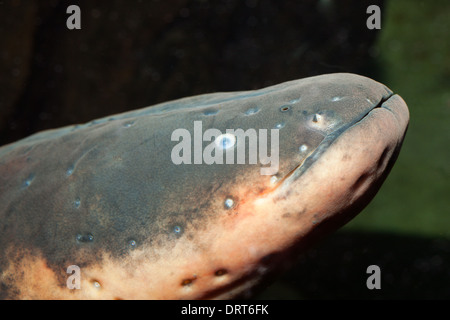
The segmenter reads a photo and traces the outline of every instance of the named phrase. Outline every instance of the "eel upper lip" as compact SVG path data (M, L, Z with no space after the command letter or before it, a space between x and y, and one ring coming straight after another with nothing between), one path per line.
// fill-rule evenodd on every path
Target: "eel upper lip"
M334 131L327 135L321 143L313 150L310 153L303 161L292 170L285 175L279 182L278 186L282 184L286 180L291 177L295 175L294 180L298 179L314 162L318 159L339 136L351 127L355 125L361 121L367 116L375 109L380 108L384 108L391 111L388 107L384 105L391 97L395 95L392 91L387 97L382 97L378 103L371 108L366 112L357 117L352 121L346 124Z

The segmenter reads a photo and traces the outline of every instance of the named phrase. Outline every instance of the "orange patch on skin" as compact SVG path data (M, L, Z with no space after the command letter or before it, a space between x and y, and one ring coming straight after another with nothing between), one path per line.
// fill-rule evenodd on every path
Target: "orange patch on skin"
M21 258L16 257L10 262L12 262L6 270L4 270L0 276L1 281L9 287L13 288L14 293L18 295L9 297L15 299L55 299L54 291L60 291L61 289L58 283L57 276L47 265L46 260L38 256L33 256L27 251ZM67 297L67 299L71 299L73 297Z

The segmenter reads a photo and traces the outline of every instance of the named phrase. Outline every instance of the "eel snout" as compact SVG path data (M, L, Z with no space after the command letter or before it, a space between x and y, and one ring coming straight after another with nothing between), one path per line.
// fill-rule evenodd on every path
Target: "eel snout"
M224 223L223 228L227 229L227 236L222 243L227 244L218 250L229 254L228 265L235 264L233 269L246 270L248 277L259 278L280 272L278 268L289 264L293 252L308 247L318 239L342 226L360 212L374 197L389 173L399 153L409 123L409 112L406 104L399 95L389 94L373 107L361 118L329 135L301 165L291 172L276 189L269 193L245 203L238 209L243 221L228 229ZM252 285L252 281L242 282L236 281L238 291L245 294ZM383 86L374 81L373 85ZM248 263L253 259L253 264ZM327 139L332 136L331 141Z

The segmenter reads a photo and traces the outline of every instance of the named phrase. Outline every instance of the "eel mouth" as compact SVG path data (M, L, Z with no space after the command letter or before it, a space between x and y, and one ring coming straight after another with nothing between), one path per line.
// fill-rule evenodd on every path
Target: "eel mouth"
M403 116L409 117L409 112L406 110L406 116L404 110L399 110L400 108L395 103L390 108L389 105L393 97L400 97L392 92L386 97L382 97L379 102L366 112L357 117L350 122L340 127L324 137L321 143L314 148L304 159L304 160L282 178L278 182L275 188L277 188L285 184L289 184L298 179L311 167L315 164L320 157L328 150L331 145L341 137L343 133L348 131L351 128L358 125L362 121L370 116L374 111L374 110L382 108L390 112L394 117L398 113L403 113ZM406 105L403 101L403 105L406 106Z

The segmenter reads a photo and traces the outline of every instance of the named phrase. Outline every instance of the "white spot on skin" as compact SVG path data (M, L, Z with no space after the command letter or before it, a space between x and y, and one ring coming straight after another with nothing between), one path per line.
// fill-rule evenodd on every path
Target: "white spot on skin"
M230 198L227 198L224 203L226 209L231 209L234 205L234 200Z
M135 121L128 121L124 123L123 126L123 127L128 128L134 125Z
M278 177L276 176L272 176L270 180L270 182L272 185L276 183L278 181Z
M66 175L68 176L72 175L74 170L74 166L69 167L66 171Z
M247 115L252 115L258 113L260 109L257 107L252 108L248 109L245 113Z
M308 150L308 146L304 144L299 147L299 151L302 152L302 153L307 151Z
M338 97L334 97L330 100L334 102L339 101L343 99L342 97L336 96Z
M299 98L290 100L289 103L290 104L294 104L300 101L301 100L300 96Z
M34 174L30 174L28 178L23 182L22 187L22 188L26 188L30 186L34 178Z
M236 139L235 135L228 133L220 135L216 138L215 142L218 147L223 149L227 149L231 148L235 145L236 141Z

